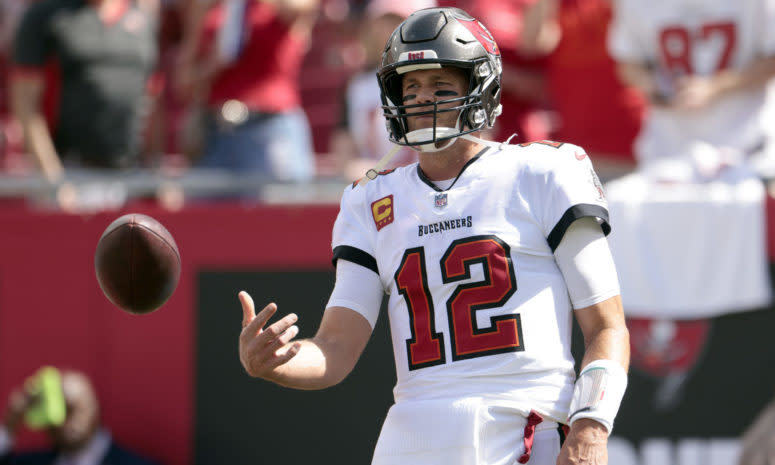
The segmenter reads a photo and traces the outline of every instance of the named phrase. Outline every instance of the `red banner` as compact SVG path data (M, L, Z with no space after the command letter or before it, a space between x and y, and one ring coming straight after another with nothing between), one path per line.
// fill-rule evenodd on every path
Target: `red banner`
M198 269L237 269L257 266L284 269L313 266L330 267L331 230L338 208L333 206L246 207L202 204L174 213L148 208L133 210L156 218L173 234L181 253L183 267L179 287L164 307L153 313L136 317L113 307L102 294L94 274L94 252L99 237L111 221L127 211L86 216L0 211L0 399L5 400L13 387L19 385L40 366L47 364L84 371L94 382L101 400L103 421L120 443L168 465L186 465L193 463L194 379L196 274ZM223 317L240 325L241 311L234 288L234 300L223 302ZM45 445L45 437L24 431L19 438L18 448L27 449Z

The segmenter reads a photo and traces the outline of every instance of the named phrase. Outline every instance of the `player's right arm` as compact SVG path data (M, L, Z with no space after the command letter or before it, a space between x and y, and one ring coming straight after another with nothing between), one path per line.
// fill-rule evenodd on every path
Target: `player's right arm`
M324 314L319 329L313 338L296 341L292 339L298 334L297 315L290 313L267 327L267 322L277 310L277 305L272 302L256 315L252 298L244 290L239 296L243 311L243 328L239 340L239 353L242 364L249 375L267 380L286 387L309 390L326 388L342 381L352 370L366 345L373 329L366 318L356 311L343 307L329 307Z
M296 389L322 389L338 383L351 372L365 347L378 317L384 291L378 272L373 236L376 231L372 219L370 203L365 196L363 187L349 186L344 191L340 211L333 229L333 261L336 267L336 282L318 330L313 338L296 341L292 340L298 333L296 314L287 314L269 326L267 322L278 309L272 302L256 315L251 297L245 291L239 295L243 310L243 328L240 338L240 359L248 374Z

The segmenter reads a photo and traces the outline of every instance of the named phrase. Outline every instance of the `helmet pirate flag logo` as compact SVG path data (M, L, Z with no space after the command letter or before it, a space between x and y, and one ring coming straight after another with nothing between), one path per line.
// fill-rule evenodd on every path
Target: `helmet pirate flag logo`
M482 23L475 19L471 20L463 18L458 18L458 21L473 34L485 49L489 53L496 56L500 56L500 52L493 36Z

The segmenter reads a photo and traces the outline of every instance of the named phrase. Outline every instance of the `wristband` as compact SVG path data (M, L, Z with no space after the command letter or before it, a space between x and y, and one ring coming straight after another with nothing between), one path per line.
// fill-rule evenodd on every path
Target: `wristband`
M567 420L568 424L572 425L574 421L583 418L593 419L604 425L610 435L612 430L615 417L617 413L627 385L627 374L619 363L611 360L596 360L586 365L582 370L575 384L573 396L570 407L570 413Z

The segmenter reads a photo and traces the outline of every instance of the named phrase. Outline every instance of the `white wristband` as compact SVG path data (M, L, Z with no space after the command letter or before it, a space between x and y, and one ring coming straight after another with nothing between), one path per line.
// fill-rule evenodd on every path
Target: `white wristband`
M575 384L568 420L569 426L578 419L585 418L593 419L604 425L610 434L627 385L627 374L619 363L614 361L601 359L590 362L582 370Z

